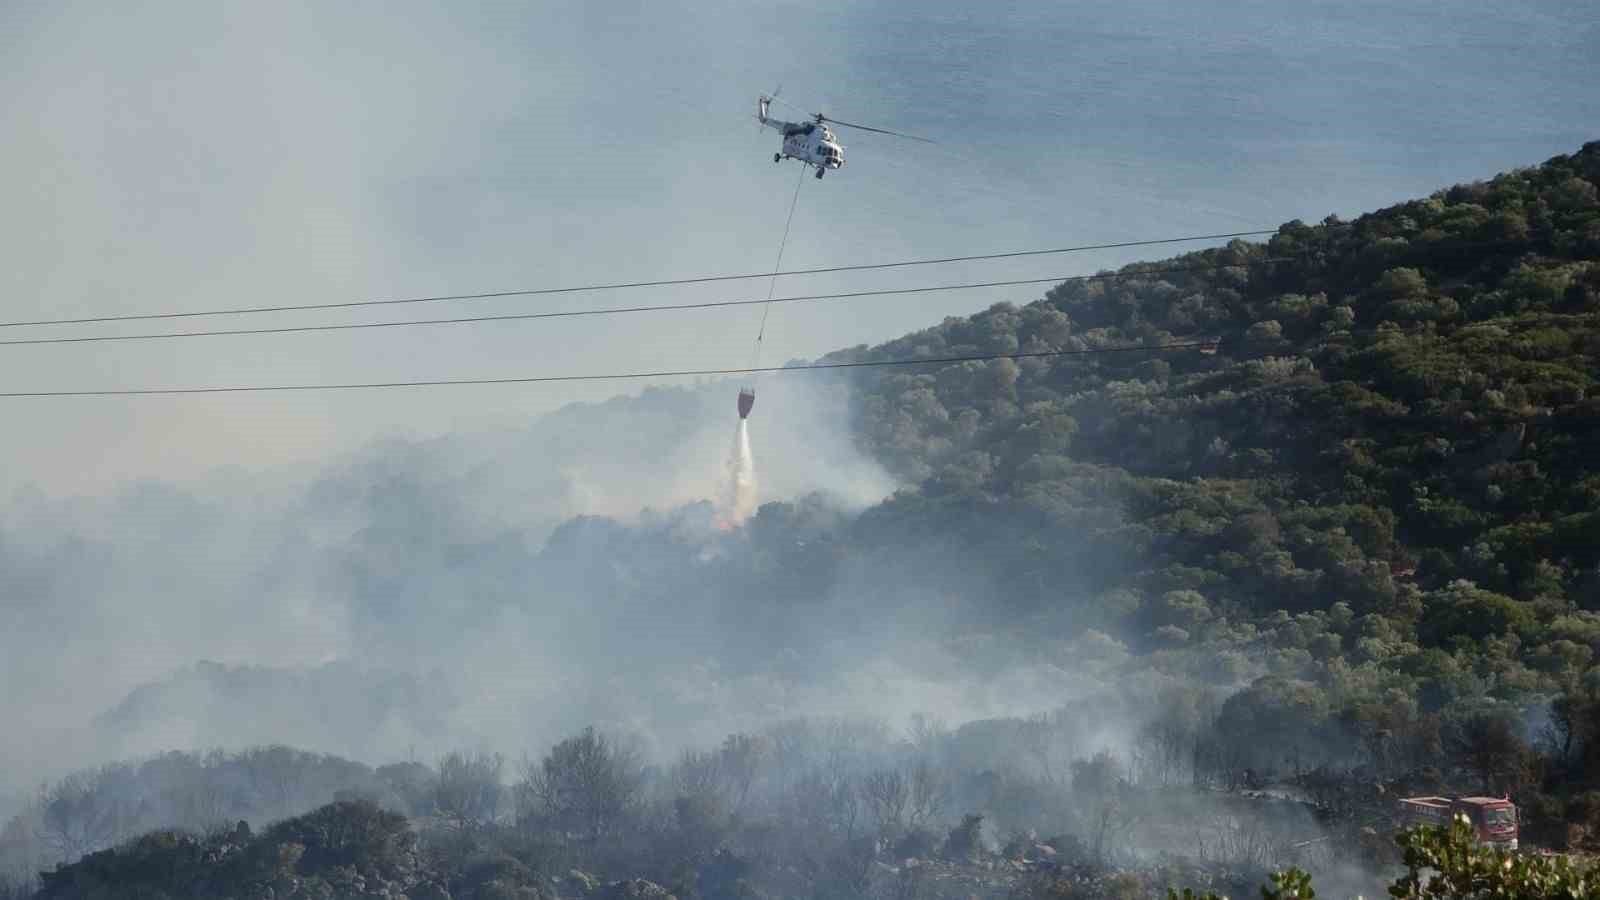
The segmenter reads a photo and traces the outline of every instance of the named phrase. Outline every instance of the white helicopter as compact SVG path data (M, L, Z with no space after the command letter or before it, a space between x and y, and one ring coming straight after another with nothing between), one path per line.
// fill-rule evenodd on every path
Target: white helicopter
M779 131L783 136L782 150L772 157L775 164L788 157L817 168L815 178L822 179L828 169L840 169L844 164L843 148L827 123L929 143L935 143L929 139L884 129L860 125L829 118L820 113L813 114L813 122L798 123L783 121L769 116L769 108L775 97L762 94L759 99L757 118L761 124Z

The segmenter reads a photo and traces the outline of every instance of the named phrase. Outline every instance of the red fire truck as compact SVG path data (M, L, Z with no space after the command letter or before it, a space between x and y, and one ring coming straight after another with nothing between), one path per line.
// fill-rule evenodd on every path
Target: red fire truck
M1457 798L1425 796L1399 799L1400 820L1407 825L1427 824L1447 827L1455 816L1464 815L1468 818L1480 843L1509 850L1517 850L1519 845L1517 807L1507 799L1477 796Z

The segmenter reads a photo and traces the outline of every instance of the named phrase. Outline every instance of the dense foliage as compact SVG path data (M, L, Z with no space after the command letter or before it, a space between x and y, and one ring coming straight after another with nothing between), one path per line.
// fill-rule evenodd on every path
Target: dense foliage
M1067 589L1136 591L1140 604L1119 620L1160 644L1157 628L1214 631L1219 618L1235 623L1349 607L1354 620L1322 629L1348 639L1339 650L1357 651L1366 615L1382 614L1425 648L1508 636L1580 640L1586 607L1598 606L1600 464L1592 434L1600 304L1600 144L1579 154L1364 216L1354 222L1290 223L1265 245L1241 243L1056 287L1044 300L1021 308L1006 305L840 359L908 358L972 353L1074 351L1217 340L1217 348L1010 360L859 376L858 424L875 451L921 487L900 498L898 516L927 505L1000 507L1020 521L1003 535L1030 534L1055 544L1020 541L1010 557L1026 571L1049 567L1044 590L1021 578L1001 601L1025 608L1060 603ZM1535 671L1569 668L1565 661L1524 654Z
M1221 707L1218 731L1246 747L1256 769L1363 764L1379 779L1447 760L1492 791L1529 791L1541 777L1553 796L1538 798L1531 819L1561 818L1564 803L1587 828L1590 802L1575 799L1600 782L1595 656L1600 640L1600 225L1600 142L1571 155L1346 221L1290 222L1265 244L1241 243L1065 284L1024 308L1006 304L876 347L834 355L839 360L1090 350L1216 341L1212 347L865 371L855 376L857 427L877 453L916 485L869 516L904 524L908 540L978 548L994 577L996 610L1030 623L1107 630L1163 666L1217 682L1253 682Z

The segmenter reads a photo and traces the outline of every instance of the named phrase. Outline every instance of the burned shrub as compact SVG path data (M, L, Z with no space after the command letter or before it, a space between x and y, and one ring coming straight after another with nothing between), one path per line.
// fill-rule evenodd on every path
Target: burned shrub
M981 830L984 816L980 814L966 814L960 824L951 829L944 843L943 856L948 859L957 861L974 859L983 853Z

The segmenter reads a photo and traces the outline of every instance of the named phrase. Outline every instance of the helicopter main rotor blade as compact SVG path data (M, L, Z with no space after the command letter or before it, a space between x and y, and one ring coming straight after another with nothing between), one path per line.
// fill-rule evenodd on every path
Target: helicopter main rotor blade
M872 132L890 135L932 144L937 142L927 138L885 129L851 123L831 118L818 114L818 119L837 125Z

